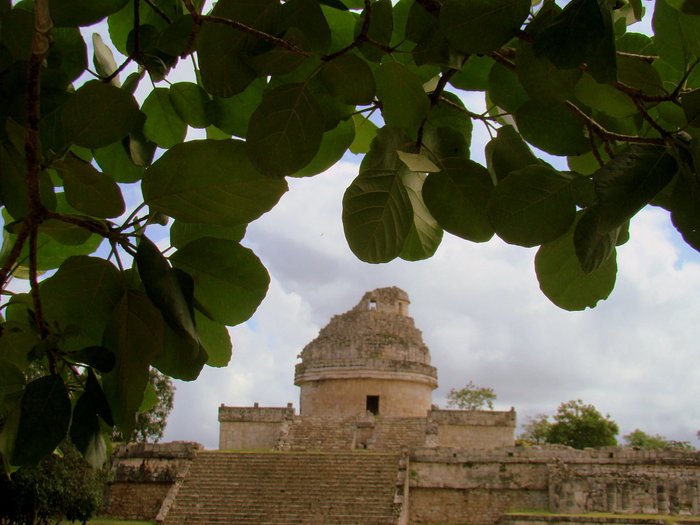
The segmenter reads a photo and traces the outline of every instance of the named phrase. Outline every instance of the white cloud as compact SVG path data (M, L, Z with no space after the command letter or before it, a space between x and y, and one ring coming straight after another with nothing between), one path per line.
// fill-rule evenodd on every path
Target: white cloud
M509 246L496 239L479 246L447 235L434 258L416 264L399 261L373 266L356 260L344 240L341 219L342 194L357 172L357 165L345 161L329 172L311 179L291 180L291 189L276 208L251 226L245 242L260 256L273 278L269 295L250 322L233 330L234 358L227 370L208 372L192 385L177 387L176 408L166 434L166 439L195 439L216 447L216 410L219 404L246 405L258 400L263 405L282 406L291 401L298 407L298 390L293 385L293 367L298 353L334 315L347 311L357 303L365 291L382 286L398 286L410 293L412 315L423 334L438 370L440 386L433 396L441 404L450 387L461 387L469 381L496 389L500 410L515 406L521 423L538 412L553 413L560 403L581 397L620 423L621 435L638 428L695 443L695 430L700 429L700 410L695 405L700 393L700 365L696 358L700 307L694 297L700 283L700 256L685 248L662 210L645 211L633 221L631 241L618 249L618 282L610 300L599 303L596 309L578 313L565 312L552 305L538 289L533 263L535 251Z

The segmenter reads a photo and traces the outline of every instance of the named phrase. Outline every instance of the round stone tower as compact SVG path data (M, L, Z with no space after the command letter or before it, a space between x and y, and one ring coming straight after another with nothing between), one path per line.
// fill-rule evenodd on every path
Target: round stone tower
M432 392L437 386L437 371L431 364L429 351L408 312L410 301L405 291L395 287L377 289L365 294L357 306L344 314L334 316L326 327L322 329L317 337L304 348L301 354L302 362L295 366L295 385L300 386L300 415L305 416L355 416L368 412L385 417L425 417L432 404Z

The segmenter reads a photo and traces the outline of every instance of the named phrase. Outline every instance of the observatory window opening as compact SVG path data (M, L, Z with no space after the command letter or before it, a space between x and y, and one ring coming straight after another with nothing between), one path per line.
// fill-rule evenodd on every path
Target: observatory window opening
M369 309L370 311L377 310L377 301L372 299L372 300L369 301Z
M366 411L374 415L379 415L379 395L368 395L366 398Z

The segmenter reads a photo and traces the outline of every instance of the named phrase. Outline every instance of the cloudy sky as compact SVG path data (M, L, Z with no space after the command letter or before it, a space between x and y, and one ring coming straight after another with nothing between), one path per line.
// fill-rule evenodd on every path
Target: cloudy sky
M341 203L343 192L358 172L357 160L351 159L314 178L290 180L291 188L277 207L250 226L244 243L256 252L270 272L272 281L267 298L250 321L231 330L235 354L227 369L206 369L196 383L177 383L175 407L166 430L165 440L195 440L215 449L218 441L217 408L221 403L243 407L257 401L264 406L283 406L290 401L298 408L299 389L293 385L293 369L299 352L335 314L343 313L358 303L364 292L379 287L398 285L410 295L411 315L422 332L439 375L439 387L434 393L433 402L445 407L446 391L470 382L494 388L498 397L496 409L517 409L519 424L538 413L554 413L561 402L580 398L608 414L621 426L621 436L637 428L697 445L694 434L700 428L698 340L700 309L696 296L700 283L700 256L683 244L663 210L645 210L633 221L631 241L619 249L617 286L609 299L592 310L576 313L561 311L540 292L534 272L534 250L510 246L496 239L486 244L472 244L447 234L434 258L423 262L371 265L358 261L348 248L342 232Z

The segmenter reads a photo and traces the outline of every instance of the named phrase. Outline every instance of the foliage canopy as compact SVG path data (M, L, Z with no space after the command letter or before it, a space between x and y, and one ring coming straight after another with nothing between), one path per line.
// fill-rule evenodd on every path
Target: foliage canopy
M493 389L489 387L479 387L470 380L467 385L461 389L450 389L447 398L448 402L446 406L466 410L474 410L493 409L493 403L497 397Z
M501 0L220 0L211 8L201 0L22 0L0 0L0 202L4 225L0 262L3 319L0 334L1 453L5 467L36 463L69 435L93 465L105 459L105 436L115 424L121 434L131 435L152 366L174 379L195 380L203 366L225 366L232 352L227 327L248 320L266 294L270 276L255 254L240 243L247 225L275 206L288 187L285 177L313 176L327 169L348 151L363 155L358 174L343 197L343 225L349 247L360 260L372 263L430 258L446 232L477 243L497 235L508 243L537 248L535 270L542 290L556 305L573 311L591 307L609 295L616 281L616 248L627 241L630 220L646 205L662 206L689 246L700 246L700 184L695 166L700 148L700 17L695 1L656 0L652 14L653 37L633 32L645 10L641 0L571 0L563 9L553 1ZM473 124L484 127L491 135L484 167L469 158ZM167 83L168 72L181 60L193 60L194 82ZM91 58L81 29L106 20L109 42L94 34ZM171 246L163 249L154 243L153 224L169 224ZM49 374L26 383L24 369L42 359ZM468 93L483 92L488 110L470 110ZM30 294L10 293L12 278L28 279ZM140 189L144 201L133 208L123 196L129 188ZM542 158L542 152L567 159L568 169ZM201 129L205 139L183 142L190 128Z
M607 416L603 416L593 405L584 403L580 400L574 400L561 404L553 417L554 421L549 425L546 442L556 444L561 444L580 449L591 447L615 446L617 442L616 437L619 432L619 426Z

